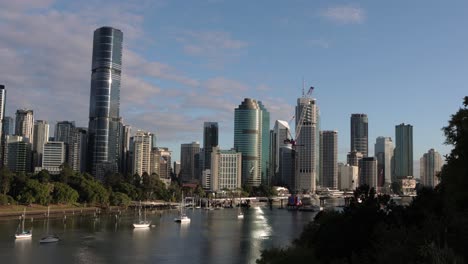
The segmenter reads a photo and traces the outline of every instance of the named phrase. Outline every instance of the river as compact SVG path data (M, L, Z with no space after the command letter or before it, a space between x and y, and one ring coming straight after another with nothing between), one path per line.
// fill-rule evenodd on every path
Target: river
M94 220L92 215L70 215L65 219L49 219L48 223L49 233L54 233L60 236L61 240L53 244L40 244L39 240L47 231L47 219L38 219L31 222L28 218L25 224L26 229L33 227L33 239L21 241L15 240L14 234L18 225L18 220L0 220L0 263L162 263L254 263L260 256L261 250L275 246L285 246L300 235L304 225L313 220L316 213L306 212L292 212L282 209L263 207L256 207L245 210L244 219L237 219L237 209L210 210L190 209L186 211L191 220L190 224L176 224L173 218L177 216L177 211L152 212L147 214L147 218L152 221L152 228L138 230L133 228L132 223L137 218L134 211L124 212L117 220L114 214L101 215L98 220Z

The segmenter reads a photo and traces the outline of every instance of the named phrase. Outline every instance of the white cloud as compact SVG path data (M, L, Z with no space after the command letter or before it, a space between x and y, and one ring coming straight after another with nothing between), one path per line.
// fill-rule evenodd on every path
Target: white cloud
M365 12L362 8L358 7L346 6L337 6L333 7L330 7L321 11L321 16L329 20L337 23L346 24L353 24L365 22L364 21L366 17Z

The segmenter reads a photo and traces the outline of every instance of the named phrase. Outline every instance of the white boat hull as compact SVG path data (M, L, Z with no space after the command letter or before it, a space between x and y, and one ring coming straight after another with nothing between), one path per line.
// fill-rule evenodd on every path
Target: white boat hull
M174 221L178 223L190 223L191 219L187 217L183 217L181 218L175 218Z
M15 234L15 238L18 239L28 239L32 237L32 233L25 233L23 234Z
M152 223L134 223L133 226L135 228L146 228L150 227L150 224Z

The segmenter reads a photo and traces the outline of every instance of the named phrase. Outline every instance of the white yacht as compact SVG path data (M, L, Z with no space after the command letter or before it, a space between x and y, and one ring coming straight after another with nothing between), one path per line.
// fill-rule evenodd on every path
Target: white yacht
M145 210L144 215L144 219L141 218L141 205L140 203L139 212L139 220L137 222L133 223L133 227L136 228L146 228L150 227L151 221L146 220L146 207Z
M21 220L16 233L15 236L16 239L28 239L32 237L32 230L25 230L24 226L26 210L25 208L22 217L21 215ZM20 229L21 226L21 231Z
M190 223L191 219L185 214L185 203L183 193L182 195L182 200L181 202L179 216L174 219L175 222L180 223Z

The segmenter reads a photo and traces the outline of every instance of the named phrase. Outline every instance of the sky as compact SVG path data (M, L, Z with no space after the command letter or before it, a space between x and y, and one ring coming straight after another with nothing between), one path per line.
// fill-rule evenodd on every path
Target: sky
M461 105L463 96L468 95L468 35L466 31L468 7L467 1L319 1L240 0L236 1L211 0L201 1L174 0L108 1L0 0L0 84L5 84L7 91L6 116L13 116L18 108L33 108L36 120L46 120L53 126L59 120L74 120L78 126L87 127L88 123L93 31L102 26L111 26L123 30L124 42L120 112L125 124L131 125L134 131L140 129L156 133L159 145L173 149L173 160L180 160L180 143L202 142L203 121L219 121L220 147L228 149L233 146L234 109L247 97L261 100L271 114L271 128L277 119L289 121L294 114L294 106L303 86L315 86L313 97L317 99L321 117L321 130L338 130L339 161L344 161L350 148L350 117L352 113L366 113L369 118L369 153L372 154L376 136L395 137L395 125L405 123L413 125L414 161L418 159L432 147L446 155L452 147L444 145L444 136L441 130Z

